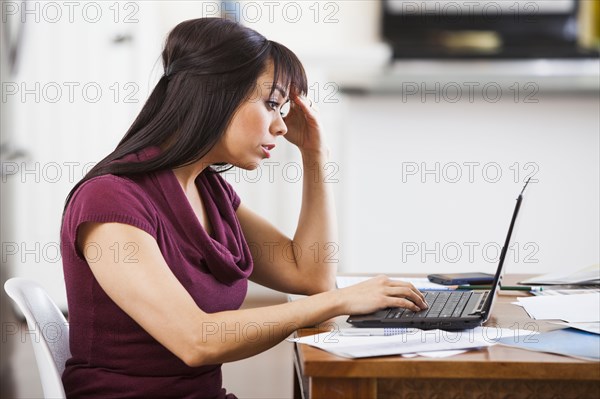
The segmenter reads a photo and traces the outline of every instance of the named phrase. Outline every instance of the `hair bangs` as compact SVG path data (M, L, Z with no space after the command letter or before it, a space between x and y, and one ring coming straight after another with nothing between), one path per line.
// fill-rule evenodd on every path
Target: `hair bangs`
M302 96L306 96L308 89L307 77L304 69L300 61L294 53L282 44L276 42L270 41L271 45L270 55L273 63L274 73L274 83L271 93L272 94L277 83L281 83L285 89L289 86L289 96L295 95Z

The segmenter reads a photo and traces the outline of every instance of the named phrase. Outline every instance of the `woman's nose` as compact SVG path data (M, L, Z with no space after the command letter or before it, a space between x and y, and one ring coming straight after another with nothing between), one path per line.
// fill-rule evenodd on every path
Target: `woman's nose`
M282 136L286 134L288 130L286 125L282 117L278 116L274 122L272 128L272 132L274 136L282 135Z

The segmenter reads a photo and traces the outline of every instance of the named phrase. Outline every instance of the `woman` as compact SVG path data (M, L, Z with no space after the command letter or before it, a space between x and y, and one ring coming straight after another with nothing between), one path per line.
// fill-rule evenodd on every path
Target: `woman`
M120 397L235 398L222 388L220 364L258 354L279 343L295 329L318 323L338 315L366 313L390 306L425 308L422 294L411 285L390 280L381 276L349 288L335 290L336 265L307 255L310 245L337 241L332 194L329 187L310 173L304 178L302 207L298 226L293 241L250 210L211 165L232 165L250 170L271 154L279 135L299 147L304 164L322 171L328 155L316 112L304 96L307 90L306 74L296 56L284 46L268 40L251 29L226 20L209 18L184 21L169 34L162 56L165 71L139 115L116 149L98 164L74 188L67 199L61 235L69 310L71 358L67 362L63 380L68 397ZM280 291L310 295L304 300L262 308L238 310L245 297L248 279ZM250 252L249 248L276 248L271 252ZM281 109L290 100L292 108L287 116ZM293 247L294 259L279 249Z

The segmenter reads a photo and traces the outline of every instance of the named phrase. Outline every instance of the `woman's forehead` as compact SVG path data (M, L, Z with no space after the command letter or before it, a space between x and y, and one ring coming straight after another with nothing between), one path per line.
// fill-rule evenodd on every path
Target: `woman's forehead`
M289 95L289 84L286 88L280 80L279 83L274 83L273 77L272 77L264 79L263 80L259 79L258 84L258 89L265 94L270 95L276 93L280 95L286 99Z
M282 96L287 97L289 94L290 86L290 82L285 82L285 75L282 75L280 70L277 82L274 81L275 73L273 62L268 62L267 66L263 72L258 79L258 83L261 88L276 92L278 91Z

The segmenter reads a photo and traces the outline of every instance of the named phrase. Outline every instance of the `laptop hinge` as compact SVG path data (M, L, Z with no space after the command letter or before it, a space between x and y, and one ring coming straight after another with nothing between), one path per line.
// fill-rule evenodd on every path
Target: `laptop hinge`
M470 315L483 315L487 312L486 311L482 309L486 302L486 300L490 292L486 291L480 298L476 306L474 311L471 313L468 314Z

